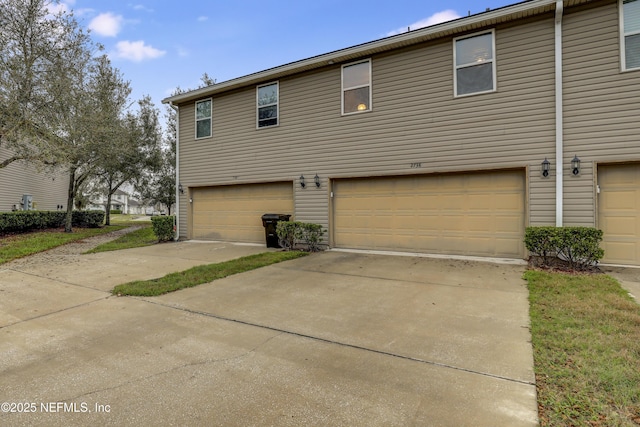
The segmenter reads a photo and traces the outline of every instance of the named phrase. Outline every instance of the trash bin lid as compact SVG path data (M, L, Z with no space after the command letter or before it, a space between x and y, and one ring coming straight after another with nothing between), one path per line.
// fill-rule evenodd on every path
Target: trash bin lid
M281 214L267 213L262 215L262 220L289 220L290 216L292 215L286 214Z

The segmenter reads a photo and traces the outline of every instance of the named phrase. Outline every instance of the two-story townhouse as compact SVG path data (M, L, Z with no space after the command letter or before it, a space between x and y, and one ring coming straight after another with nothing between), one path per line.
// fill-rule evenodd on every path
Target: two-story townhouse
M319 223L329 231L327 242L330 247L522 258L525 254L523 235L527 225L580 225L601 227L604 232L605 262L640 265L640 52L640 0L532 0L302 60L164 99L178 110L178 225L180 238L263 242L262 213L291 213L296 220Z
M26 162L16 161L0 169L0 212L28 209L22 204L25 199L31 199L31 209L52 211L66 209L69 178L65 173L46 169L42 170ZM0 147L0 162L12 156L10 152L4 148Z

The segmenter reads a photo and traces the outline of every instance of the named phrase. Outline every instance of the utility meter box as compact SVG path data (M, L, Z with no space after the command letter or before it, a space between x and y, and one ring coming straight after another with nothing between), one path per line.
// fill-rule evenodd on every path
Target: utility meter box
M24 194L22 200L22 204L23 210L29 211L27 210L33 210L33 199L32 195L28 195Z

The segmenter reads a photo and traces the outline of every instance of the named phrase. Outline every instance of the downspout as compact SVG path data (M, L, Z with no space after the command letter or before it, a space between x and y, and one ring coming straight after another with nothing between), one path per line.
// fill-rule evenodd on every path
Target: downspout
M555 20L555 113L556 131L555 129L556 139L556 227L563 227L563 87L562 80L563 76L562 59L562 30L563 8L563 0L556 1Z
M179 187L180 183L179 176L179 129L179 108L170 102L169 101L169 105L176 113L176 163L175 167L176 177L175 184L175 198L176 202L175 206L176 230L174 240L177 241L179 240L180 232L180 200Z

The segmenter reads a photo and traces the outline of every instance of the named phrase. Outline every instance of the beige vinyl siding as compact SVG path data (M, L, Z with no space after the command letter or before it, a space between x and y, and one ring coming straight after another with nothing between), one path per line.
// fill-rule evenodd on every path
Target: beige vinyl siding
M280 80L279 127L255 129L255 86L213 97L213 137L194 141L194 102L180 105L180 180L184 186L269 182L296 179L302 174L311 179L317 172L324 182L320 192L310 186L303 190L295 186L296 218L327 224L329 193L324 180L336 178L482 170L528 167L534 171L546 156L555 164L553 15L549 14L517 26L496 27L497 92L458 98L453 97L453 50L450 38L372 57L373 111L341 117L340 90L340 64ZM535 193L534 216L541 223L550 220L550 201L555 198L554 189L532 172L530 190Z
M0 211L12 211L12 205L21 203L23 194L29 194L33 196L34 209L41 210L55 211L58 205L62 205L66 210L68 183L68 178L63 171L52 171L47 169L40 171L33 166L21 161L12 163L4 168L0 168ZM0 148L0 161L9 158L9 152L5 148Z
M594 171L596 162L607 162L640 160L640 145L638 139L640 124L637 115L640 92L640 72L620 72L619 26L617 1L597 1L574 10L569 9L564 22L564 109L565 183L564 187L565 199L564 225L596 226L596 193ZM583 161L579 178L571 175L570 162L575 154Z

